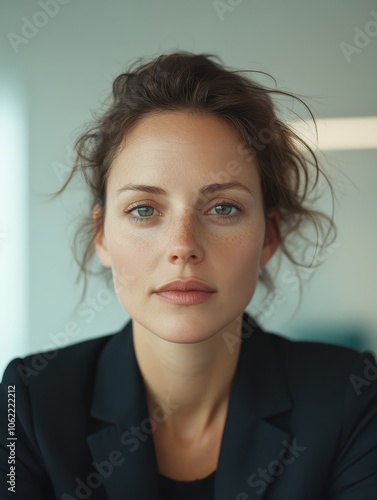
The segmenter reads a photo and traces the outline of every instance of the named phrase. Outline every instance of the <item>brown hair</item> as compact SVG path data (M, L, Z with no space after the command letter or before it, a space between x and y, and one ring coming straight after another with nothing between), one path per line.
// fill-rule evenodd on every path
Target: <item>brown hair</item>
M325 177L334 201L333 189L327 177L321 169L316 155L310 146L298 136L284 120L279 118L277 103L273 102L271 95L292 98L302 104L315 124L314 116L305 102L296 95L280 90L268 88L247 77L212 60L219 57L212 54L195 54L184 51L161 55L148 62L137 60L126 72L119 75L113 83L111 103L88 130L79 137L75 143L76 157L69 176L62 186L52 197L61 194L78 171L82 174L91 194L90 213L78 228L75 239L75 258L84 277L84 296L87 284L88 264L95 252L94 245L96 230L92 214L96 205L102 206L102 224L106 208L106 183L114 159L128 132L149 114L160 111L173 111L180 110L211 114L224 120L236 131L243 142L243 146L256 162L260 172L265 213L276 207L280 213L279 235L281 252L295 265L307 266L296 260L288 246L288 235L294 235L303 240L307 247L310 243L305 233L308 220L313 224L317 235L316 250L318 246L319 231L323 236L321 247L331 243L329 236L332 231L335 238L336 229L332 218L317 210L308 207L309 196L317 185L320 173ZM260 280L266 285L268 290L273 290L273 280L264 266L260 271ZM266 73L259 71L252 71L272 78L276 85L275 79ZM296 248L303 248L302 244L296 244Z

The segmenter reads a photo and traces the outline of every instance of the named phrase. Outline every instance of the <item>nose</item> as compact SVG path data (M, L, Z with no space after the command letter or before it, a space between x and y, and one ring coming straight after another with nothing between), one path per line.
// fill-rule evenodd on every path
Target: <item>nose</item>
M169 261L172 263L182 263L190 262L195 264L201 262L204 256L203 241L203 235L199 228L197 221L197 216L195 210L191 212L187 212L181 216L177 216L175 222L171 224L171 232L168 247L168 251Z

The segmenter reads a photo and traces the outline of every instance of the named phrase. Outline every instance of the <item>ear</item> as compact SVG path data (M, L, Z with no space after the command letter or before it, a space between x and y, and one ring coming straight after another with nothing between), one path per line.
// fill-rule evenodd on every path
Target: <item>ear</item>
M93 221L95 228L95 236L94 240L95 248L97 255L102 264L106 267L111 268L111 261L107 245L104 231L103 210L101 206L97 204L94 208L92 213Z
M280 241L280 233L279 229L281 216L278 209L272 209L266 217L266 226L265 237L260 258L260 265L265 265L271 258L275 253L279 245Z

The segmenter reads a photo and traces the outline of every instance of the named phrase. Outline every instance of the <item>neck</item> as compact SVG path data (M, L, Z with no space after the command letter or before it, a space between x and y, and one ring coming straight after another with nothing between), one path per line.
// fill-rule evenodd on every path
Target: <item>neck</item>
M159 419L165 429L176 430L197 436L206 432L216 420L223 417L227 410L231 386L237 365L241 343L241 335L242 315L229 325L205 341L189 344L170 342L160 338L133 320L133 339L136 358L145 384L148 408L151 416L158 406L158 414L163 413L164 417ZM223 334L226 330L227 339L232 338L231 345L225 339Z

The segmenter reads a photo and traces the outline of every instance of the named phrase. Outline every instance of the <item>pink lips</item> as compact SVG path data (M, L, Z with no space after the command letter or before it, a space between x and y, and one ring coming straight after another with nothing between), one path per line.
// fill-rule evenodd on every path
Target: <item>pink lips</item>
M175 280L168 283L160 287L155 291L158 293L168 291L180 291L184 292L193 291L199 291L211 293L216 291L215 289L203 282L198 280L192 279L184 280L178 279L180 280Z
M198 280L176 280L166 284L157 289L155 292L159 297L170 303L182 305L192 305L204 302L210 299L216 291L215 289L205 283Z

